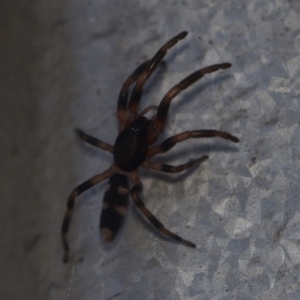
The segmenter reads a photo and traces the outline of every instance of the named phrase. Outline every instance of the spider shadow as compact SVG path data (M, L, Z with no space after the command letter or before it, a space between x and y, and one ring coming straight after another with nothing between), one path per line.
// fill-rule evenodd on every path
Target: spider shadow
M193 101L195 101L195 97L197 96L201 96L201 93L205 90L211 86L215 85L218 87L224 82L232 78L232 75L231 75L225 74L227 75L222 75L212 80L207 81L198 86L195 85L194 88L191 86L188 91L184 93L181 97L180 101L177 101L172 104L172 110L178 109L182 106L186 106Z

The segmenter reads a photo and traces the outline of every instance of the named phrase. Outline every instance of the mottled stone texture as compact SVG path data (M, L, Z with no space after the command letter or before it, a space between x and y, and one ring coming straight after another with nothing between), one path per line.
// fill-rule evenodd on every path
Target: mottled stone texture
M98 1L2 0L0 15L0 165L0 272L0 299L79 299L170 300L223 299L300 299L300 186L299 182L300 152L299 110L300 106L300 1L269 0L179 1ZM170 152L152 159L159 162L178 164L203 155L210 155L209 159L198 168L176 176L160 174L146 170L141 172L144 189L143 198L146 204L166 227L197 244L197 249L190 249L164 238L153 229L134 206L130 205L124 226L113 244L107 245L99 236L98 224L105 182L79 197L70 228L71 261L66 266L62 264L62 249L59 232L68 195L75 186L112 165L112 156L80 142L72 130L77 127L113 145L117 133L116 106L119 89L127 76L142 62L151 57L164 42L182 30L188 30L190 35L172 49L146 86L141 107L157 105L169 88L197 69L214 63L231 62L233 67L207 76L173 100L164 138L189 129L217 129L229 132L241 138L238 145L219 139L191 140L176 146Z

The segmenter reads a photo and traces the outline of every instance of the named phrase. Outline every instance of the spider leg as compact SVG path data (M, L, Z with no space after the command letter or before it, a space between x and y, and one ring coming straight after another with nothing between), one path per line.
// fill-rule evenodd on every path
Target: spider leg
M87 143L88 143L103 150L108 151L112 153L113 153L114 147L100 140L89 135L88 135L81 130L79 129L75 129L76 134L84 141Z
M68 256L69 248L67 237L67 234L74 206L75 200L76 197L87 190L111 176L114 172L114 165L107 170L100 174L98 174L86 181L81 184L72 191L68 199L67 205L67 209L64 217L61 229L61 233L64 250L64 254L63 261L65 264L68 260Z
M130 86L136 81L149 62L150 61L146 61L140 65L126 80L121 88L118 100L117 111L117 116L120 123L119 129L120 133L124 128L128 117L127 110L128 91Z
M152 137L149 137L150 144L154 142L157 138L159 134L163 131L166 123L167 115L171 101L174 97L178 95L181 91L187 88L194 83L200 79L206 74L211 73L217 71L221 69L226 69L231 67L231 63L221 63L223 64L218 64L206 67L195 72L190 75L184 79L168 91L160 103L158 109L157 114L154 120L152 125L153 129Z
M177 166L174 166L166 164L162 164L154 162L146 161L146 160L142 163L141 167L142 167L146 169L150 169L162 172L169 173L178 173L193 167L194 166L203 162L208 159L208 156L203 156L199 158Z
M192 138L201 138L214 137L218 137L229 140L236 143L240 141L238 138L228 133L222 131L214 130L195 130L191 131L187 131L176 135L169 138L164 141L159 145L148 148L147 157L152 157L159 153L164 153L168 151L174 146L178 143L186 140Z
M130 111L129 124L135 118L138 113L140 99L141 99L143 88L144 85L163 58L166 54L168 50L174 46L179 40L181 40L186 37L188 33L184 31L174 37L170 40L163 46L162 46L154 56L149 62L137 80L137 82L132 92L129 103L129 113Z
M189 241L183 239L179 236L166 229L162 223L147 209L142 200L138 197L138 193L142 191L142 184L139 180L132 188L130 193L134 202L140 210L151 223L163 234L182 243L184 245L190 247L195 247L197 246L193 243Z

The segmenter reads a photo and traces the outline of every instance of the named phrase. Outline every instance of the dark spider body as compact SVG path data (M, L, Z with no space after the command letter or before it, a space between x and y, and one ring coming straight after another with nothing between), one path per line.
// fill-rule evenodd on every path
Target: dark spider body
M119 135L116 140L114 148L114 156L115 164L122 170L127 172L131 172L135 170L142 164L146 157L148 148L147 135L149 127L151 121L144 117L140 117L135 121L128 127L123 130Z
M231 63L224 63L208 66L193 73L171 88L161 101L159 106L150 106L139 113L139 105L144 85L165 55L168 49L172 48L178 41L186 37L187 32L182 32L170 40L162 47L158 51L153 58L140 65L127 79L122 86L119 96L117 108L117 115L119 122L119 134L113 146L91 136L76 128L77 135L86 142L103 150L109 151L114 157L114 164L107 170L92 177L75 188L71 193L68 199L66 211L61 229L62 238L64 249L64 256L63 261L67 263L69 248L67 235L76 197L100 182L109 179L104 196L100 220L100 231L106 242L112 242L122 223L127 211L128 200L130 195L133 201L148 220L163 234L189 247L197 247L194 243L186 240L168 230L146 207L138 195L142 190L143 186L138 176L138 167L168 173L178 173L200 164L209 157L203 156L180 165L175 166L153 162L148 159L158 154L167 152L178 143L191 138L200 138L219 137L237 143L239 139L226 132L215 130L195 130L182 132L171 137L159 144L152 146L164 129L171 100L182 91L194 83L206 74L231 67ZM156 112L150 121L144 115L150 110ZM136 82L128 104L129 87ZM134 184L130 190L129 179Z

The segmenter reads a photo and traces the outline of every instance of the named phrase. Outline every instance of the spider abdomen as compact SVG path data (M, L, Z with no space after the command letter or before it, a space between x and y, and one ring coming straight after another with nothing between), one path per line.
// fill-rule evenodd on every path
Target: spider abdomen
M117 138L114 147L114 159L116 164L120 169L124 171L129 172L133 171L139 167L146 158L147 150L148 146L147 139L148 128L151 121L144 117L142 117L136 120L121 132Z
M127 209L129 197L129 182L127 176L119 174L115 174L110 177L104 196L103 201L103 205L100 218L100 231L104 239L108 242L112 242L115 236L119 230L123 222L123 220L127 212Z

